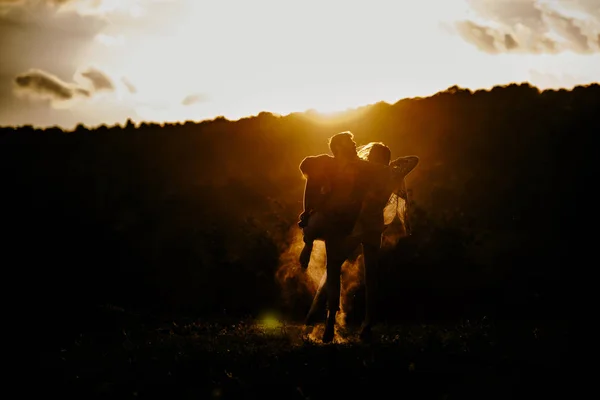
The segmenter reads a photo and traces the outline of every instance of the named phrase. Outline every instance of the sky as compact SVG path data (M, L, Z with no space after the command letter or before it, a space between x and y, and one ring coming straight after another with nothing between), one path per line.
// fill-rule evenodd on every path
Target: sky
M40 127L59 126L68 130L81 123L91 127L126 122L154 122L197 121L223 116L233 120L265 111L283 115L313 109L327 113L384 101L391 104L405 97L427 96L454 85L472 89L485 89L513 82L529 82L541 88L566 88L600 81L600 0L160 0L0 0L0 126L29 124Z

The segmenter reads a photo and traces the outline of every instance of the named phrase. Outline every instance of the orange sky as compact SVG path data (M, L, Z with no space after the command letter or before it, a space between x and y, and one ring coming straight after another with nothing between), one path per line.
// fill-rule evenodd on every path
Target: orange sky
M312 108L322 111L333 111L383 101L394 102L403 97L425 96L456 84L473 89L526 80L540 87L566 87L600 81L600 2L596 0L303 0L212 0L0 0L0 125L58 125L69 129L80 121L92 126L132 120L163 121L200 120L222 115L233 119L266 111L283 114Z

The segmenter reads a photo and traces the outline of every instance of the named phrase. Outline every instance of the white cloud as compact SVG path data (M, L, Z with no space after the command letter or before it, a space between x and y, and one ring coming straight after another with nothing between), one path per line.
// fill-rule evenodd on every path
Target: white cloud
M104 45L109 47L116 46L121 46L125 44L125 39L123 35L117 35L115 36L102 33L99 33L95 38L96 41Z
M599 52L598 36L600 32L600 1L592 0L466 0L477 16L477 22L470 20L457 21L455 28L461 37L481 50L490 53L510 52L553 53L568 51L584 54ZM574 13L567 10L578 11Z

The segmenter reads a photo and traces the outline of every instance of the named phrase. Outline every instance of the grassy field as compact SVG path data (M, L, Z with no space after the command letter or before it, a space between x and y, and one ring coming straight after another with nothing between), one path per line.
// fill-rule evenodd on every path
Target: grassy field
M56 393L62 398L232 398L318 399L363 396L404 398L469 399L543 398L565 389L566 326L560 321L492 321L487 318L444 323L380 325L376 330L375 341L369 344L358 342L358 328L351 326L338 330L334 344L323 345L319 340L323 327L318 325L312 329L297 323L280 321L274 318L205 320L201 318L152 316L137 314L115 307L105 307L94 311L93 322L67 336L63 336L60 344L49 346L41 356L42 376L40 385L46 395Z

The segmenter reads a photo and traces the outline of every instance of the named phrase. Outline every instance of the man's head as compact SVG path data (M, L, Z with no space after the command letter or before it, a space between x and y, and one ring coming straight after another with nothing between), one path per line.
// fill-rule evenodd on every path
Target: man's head
M355 138L352 133L348 131L338 133L329 138L329 147L335 158L342 158L351 159L357 157L356 144L353 139Z

